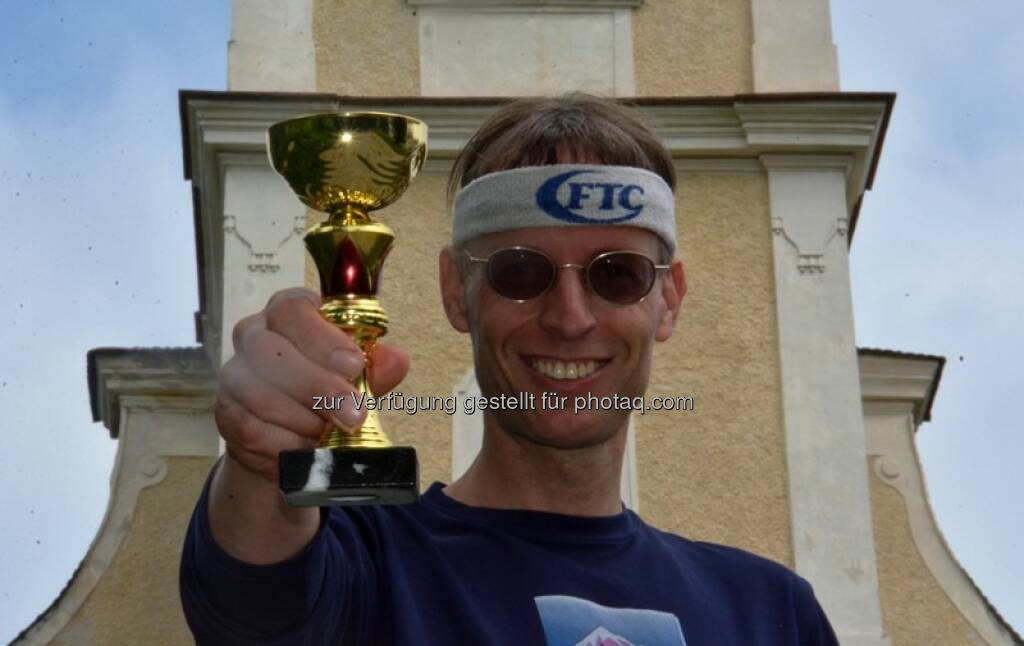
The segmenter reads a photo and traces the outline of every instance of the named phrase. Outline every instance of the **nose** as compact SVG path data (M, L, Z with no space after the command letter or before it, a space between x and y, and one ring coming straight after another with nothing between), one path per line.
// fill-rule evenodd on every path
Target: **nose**
M554 284L543 297L543 312L540 318L541 326L551 333L566 339L581 338L596 326L596 319L591 309L591 299L584 281L583 273L578 266L559 268Z

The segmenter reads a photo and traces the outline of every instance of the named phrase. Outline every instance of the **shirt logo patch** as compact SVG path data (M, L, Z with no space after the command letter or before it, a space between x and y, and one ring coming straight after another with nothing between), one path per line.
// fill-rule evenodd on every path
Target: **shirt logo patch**
M687 646L680 623L675 614L651 609L615 608L600 605L588 600L565 595L550 595L534 597L544 630L547 646Z
M617 224L636 218L644 209L643 199L644 191L640 185L595 181L569 181L582 175L604 175L602 171L584 170L567 172L552 177L541 184L536 193L536 202L539 208L551 217L574 224Z

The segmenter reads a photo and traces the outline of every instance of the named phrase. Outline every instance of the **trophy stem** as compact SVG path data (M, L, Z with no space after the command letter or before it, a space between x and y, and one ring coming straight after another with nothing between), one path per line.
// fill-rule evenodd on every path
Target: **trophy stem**
M376 448L393 446L381 428L377 410L369 408L365 419L362 425L354 431L346 431L333 425L320 439L317 448ZM356 340L362 350L366 362L364 369L355 382L356 396L361 398L364 408L374 396L369 386L368 378L371 362L371 351L376 339L360 339L356 336Z

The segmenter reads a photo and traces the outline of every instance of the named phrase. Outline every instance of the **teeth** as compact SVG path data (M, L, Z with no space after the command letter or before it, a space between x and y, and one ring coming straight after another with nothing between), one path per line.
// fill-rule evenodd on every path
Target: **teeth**
M585 378L597 370L597 362L592 360L586 361L565 362L556 360L534 359L532 363L533 368L542 374L548 377L559 380L568 380Z

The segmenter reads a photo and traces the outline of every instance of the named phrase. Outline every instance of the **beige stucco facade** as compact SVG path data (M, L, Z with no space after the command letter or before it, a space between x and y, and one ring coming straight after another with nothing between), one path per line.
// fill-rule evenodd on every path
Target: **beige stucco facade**
M649 523L692 538L732 544L797 568L794 528L803 522L791 503L794 448L787 420L780 337L779 239L789 234L773 213L772 184L764 152L830 153L829 164L844 164L847 191L842 214L852 220L854 205L871 180L868 169L881 144L881 119L871 116L836 127L843 137L813 144L822 121L844 119L856 101L818 119L812 101L792 115L740 104L733 97L761 89L832 91L829 60L802 78L770 57L787 47L778 6L766 10L764 0L606 0L586 15L586 3L508 1L500 20L542 20L547 12L604 28L615 74L589 79L587 89L635 97L718 97L702 104L647 107L645 114L659 128L677 158L680 255L686 266L689 289L675 335L658 349L649 395L692 395L696 410L647 414L636 419L636 465L640 513ZM25 634L21 643L92 644L183 644L191 641L178 604L177 568L184 528L215 454L208 385L185 404L171 405L183 437L195 437L188 451L175 449L173 436L157 449L119 455L125 477L115 479L110 518L68 588ZM301 0L292 5L287 21L277 20L269 0L234 0L236 20L232 54L231 89L320 93L310 105L344 105L344 97L419 97L458 83L436 67L435 52L424 52L422 38L458 11L482 21L496 19L494 3L465 0ZM881 627L850 633L855 644L1012 644L1012 632L982 604L977 589L955 577L955 562L932 523L912 532L911 507L928 509L923 486L898 491L875 470L881 454L868 423L868 450L862 457L865 495L871 568L877 563L877 585L863 597L881 604ZM477 124L493 103L478 113L458 103L429 125L447 142L400 201L380 214L398 236L387 265L381 298L392 322L386 341L408 349L412 369L399 389L408 394L450 394L473 364L468 338L452 330L443 315L437 283L437 251L451 236L445 197L446 169L462 132L450 124ZM226 97L233 109L202 120L187 112L191 180L200 188L206 287L199 324L212 373L223 357L224 329L274 287L269 273L258 275L232 264L227 249L237 223L226 226L232 168L263 166L259 136L224 135L218 120L243 130L291 109ZM440 413L385 412L381 420L395 443L417 446L423 483L451 480L453 420ZM164 406L127 399L131 387L101 380L92 384L103 420L115 435L127 422L106 410L142 410L159 416ZM831 47L831 33L807 33L809 23L778 60ZM294 235L278 247L281 278L292 265L314 285ZM139 362L110 368L124 383L149 378ZM918 406L931 395L887 392L877 396ZM309 69L256 63L260 58L309 62ZM254 300L228 303L233 280ZM828 24L827 1L799 0L810 7ZM292 44L309 57L277 55ZM909 445L922 415L912 415ZM497 88L492 79L480 79L481 88ZM933 393L938 373L924 380ZM859 127L864 142L849 144ZM410 110L427 109L410 98Z
M633 22L637 96L726 96L753 92L751 48L753 40L750 0L686 0L667 2L648 2L635 11Z
M688 289L675 335L658 350L649 394L666 396L691 395L695 401L694 411L647 414L637 420L637 463L641 513L649 522L690 537L741 546L787 564L792 564L786 496L786 473L779 393L773 277L771 271L771 229L767 215L769 190L762 174L683 172L679 181L680 255L686 265Z
M934 578L921 557L910 531L906 506L898 493L874 478L871 484L875 526L876 544L879 555L879 569L885 624L894 643L910 646L926 646L932 644L957 644L972 645L985 643Z
M399 0L340 2L333 0L314 0L313 31L316 50L316 87L318 91L357 96L414 96L419 94L419 54L417 20L413 9Z

